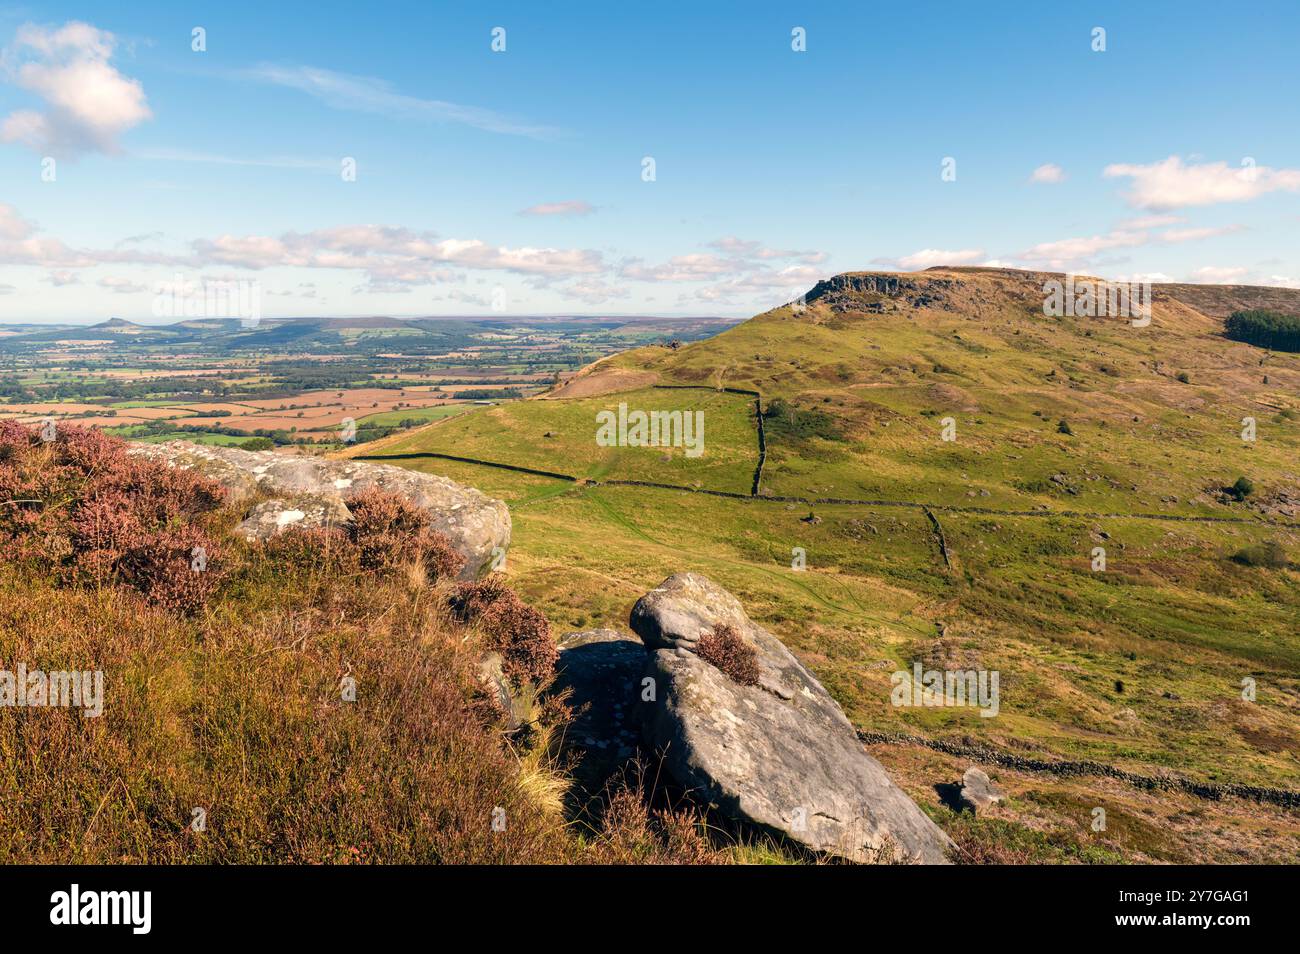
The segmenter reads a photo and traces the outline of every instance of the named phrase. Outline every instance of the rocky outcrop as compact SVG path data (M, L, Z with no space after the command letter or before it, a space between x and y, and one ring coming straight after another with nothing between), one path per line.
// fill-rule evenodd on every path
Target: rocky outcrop
M993 783L983 770L972 766L964 773L959 795L961 803L973 813L980 814L1004 800L1005 796L1001 789Z
M752 622L734 596L701 575L675 574L636 603L631 615L631 627L641 636L650 654L646 674L654 679L655 699L642 706L646 742L663 755L665 768L678 783L731 818L781 834L813 850L860 861L888 860L890 854L921 863L946 863L950 840L887 775L881 765L866 753L838 704L777 638ZM759 675L757 686L741 685L696 654L699 638L727 623L756 651Z
M237 531L253 539L264 539L291 528L336 525L351 519L346 504L349 496L372 487L399 495L428 512L432 528L446 535L466 562L460 578L473 579L510 543L511 520L505 503L446 478L376 463L279 454L269 451L246 451L234 448L175 441L155 444L131 444L129 453L166 462L171 466L195 469L225 486L234 504L249 508Z
M949 303L947 293L960 283L956 279L933 277L916 277L894 273L844 273L819 282L804 296L807 303L821 302L837 312L854 311L875 313L908 309L931 308L947 308Z

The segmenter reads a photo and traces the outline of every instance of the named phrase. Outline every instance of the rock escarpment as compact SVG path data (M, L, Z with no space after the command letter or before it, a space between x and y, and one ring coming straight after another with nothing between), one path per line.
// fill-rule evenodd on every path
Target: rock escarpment
M195 469L224 486L235 506L246 505L245 519L236 530L250 539L265 539L292 527L303 528L343 525L351 518L346 503L351 495L371 488L397 494L429 513L431 528L447 536L456 550L466 559L460 579L473 579L510 545L511 521L505 503L443 477L370 462L282 455L269 451L247 451L234 448L174 441L154 444L133 444L128 453L168 462L171 466Z
M947 293L960 283L952 278L918 277L889 273L846 273L819 282L806 294L806 303L822 302L834 311L857 311L878 313L915 308L943 308L949 305Z
M887 775L882 766L865 751L839 705L777 638L750 620L737 598L701 575L675 574L636 602L630 623L643 642L610 631L570 636L561 645L560 678L594 704L578 744L608 772L612 745L622 751L629 731L639 724L648 754L662 756L665 773L697 799L737 822L779 834L814 851L858 861L909 860L924 863L946 863L951 841ZM696 653L700 639L726 624L754 651L758 672L757 685L742 685ZM598 690L581 689L592 676L602 682Z

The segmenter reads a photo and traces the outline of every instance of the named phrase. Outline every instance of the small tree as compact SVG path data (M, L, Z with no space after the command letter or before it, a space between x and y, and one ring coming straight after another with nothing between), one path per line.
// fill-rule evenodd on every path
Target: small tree
M1243 500L1254 492L1254 486L1252 481L1248 478L1244 476L1239 476L1235 482L1226 491L1237 500Z

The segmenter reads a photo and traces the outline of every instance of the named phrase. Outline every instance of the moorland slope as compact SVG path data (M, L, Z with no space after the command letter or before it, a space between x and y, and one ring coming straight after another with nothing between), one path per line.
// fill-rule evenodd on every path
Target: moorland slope
M567 393L471 413L363 451L479 486L510 504L515 531L508 575L560 629L623 625L636 598L670 571L704 572L732 591L815 672L912 796L951 829L941 793L979 751L998 761L1009 796L991 841L1050 861L1089 856L1092 848L1133 860L1294 860L1300 856L1300 818L1292 811L1237 798L1217 800L1096 774L1096 765L1150 780L1300 789L1300 574L1300 358L1226 339L1221 312L1261 305L1258 289L1157 287L1149 325L1104 317L1045 317L1043 283L1063 276L990 269L936 269L918 273L850 273L821 282L799 302L771 310L703 342L628 351L589 366ZM965 709L891 705L891 674L919 662L929 669L999 671L1003 700L996 719ZM602 446L595 440L597 413L629 407L705 411L707 450L690 459L679 448ZM1016 768L1062 761L1092 764L1081 776ZM1300 311L1300 294L1271 289L1268 304ZM1105 832L1091 829L1098 806L1111 819ZM542 473L523 473L472 462L527 466ZM926 745L885 744L902 736ZM762 457L756 494L749 480Z

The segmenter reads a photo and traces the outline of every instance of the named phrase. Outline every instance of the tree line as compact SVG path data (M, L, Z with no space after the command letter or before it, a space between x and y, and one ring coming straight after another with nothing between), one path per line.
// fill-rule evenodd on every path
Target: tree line
M1229 338L1278 351L1300 352L1300 317L1264 310L1247 310L1235 312L1228 317L1225 323L1225 333Z

